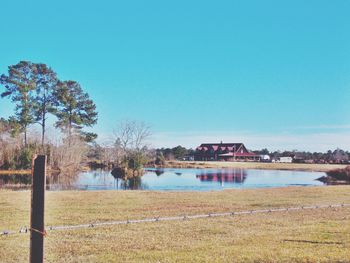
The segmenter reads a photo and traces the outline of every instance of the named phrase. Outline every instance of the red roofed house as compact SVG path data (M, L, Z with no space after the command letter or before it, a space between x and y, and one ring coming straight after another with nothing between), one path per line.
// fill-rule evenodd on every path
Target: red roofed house
M247 150L243 143L224 143L205 143L196 148L195 156L195 160L200 161L260 161L260 156Z

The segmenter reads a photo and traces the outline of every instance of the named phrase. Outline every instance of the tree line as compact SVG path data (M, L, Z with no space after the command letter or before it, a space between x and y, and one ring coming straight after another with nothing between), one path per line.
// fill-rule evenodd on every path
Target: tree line
M348 163L350 159L350 152L338 148L334 150L329 150L325 152L320 152L300 151L296 150L290 151L270 151L266 149L256 150L252 152L262 155L269 155L272 159L276 159L280 157L291 156L289 157L294 157L294 161L297 162L321 163Z
M350 160L350 152L341 149L329 150L325 152L320 152L300 151L296 150L290 151L270 151L265 148L260 150L253 150L254 153L261 155L269 155L271 159L276 159L287 156L294 157L295 162L301 162L324 163L348 163ZM161 163L167 160L192 160L195 154L195 150L181 146L180 145L172 148L164 148L156 149L157 160Z
M178 160L191 160L191 157L193 157L195 153L195 150L191 149L192 148L188 149L187 148L180 145L177 146L172 148L162 148L156 149L157 161L157 162L161 164L165 161Z
M274 151L270 151L266 148L259 150L253 150L254 153L261 155L269 155L271 159L277 159L281 157L287 157L285 156L294 157L295 162L323 163L350 163L350 152L338 148L334 150L329 150L325 152L320 152L300 151L296 150L288 151L282 151L278 150ZM193 160L196 151L190 148L184 147L180 145L172 148L160 148L155 150L156 156L159 163L163 163L168 160Z
M0 118L0 168L27 168L29 162L33 153L38 153L49 154L54 145L46 143L46 134L48 126L48 119L50 115L56 119L54 124L55 128L59 129L63 135L62 143L55 147L76 145L76 141L90 142L97 138L97 134L86 132L82 128L92 126L97 123L98 114L96 110L96 106L92 100L77 81L71 80L60 80L54 70L45 64L41 63L35 63L28 61L20 61L19 63L9 66L7 73L1 74L0 79L0 84L4 89L1 93L1 97L10 99L14 106L14 113L8 118ZM33 125L38 125L41 131L40 138L40 143L31 141L27 134L29 130ZM25 163L21 163L21 155L24 155ZM55 132L55 137L59 135L59 132ZM14 145L8 145L11 141Z

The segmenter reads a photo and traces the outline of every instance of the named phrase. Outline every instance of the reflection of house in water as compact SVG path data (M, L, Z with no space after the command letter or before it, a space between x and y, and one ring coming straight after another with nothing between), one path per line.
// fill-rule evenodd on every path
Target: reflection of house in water
M223 185L225 183L233 183L242 184L245 180L247 176L246 170L242 169L226 169L221 171L219 170L211 170L207 171L205 170L202 172L196 175L196 179L197 177L200 181L207 182L219 182Z

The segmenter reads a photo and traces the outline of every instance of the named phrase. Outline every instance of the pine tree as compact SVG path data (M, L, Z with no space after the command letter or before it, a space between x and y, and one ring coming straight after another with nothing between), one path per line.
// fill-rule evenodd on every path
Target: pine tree
M33 108L32 105L32 99L31 94L35 88L35 82L33 74L33 63L26 61L21 61L17 64L8 67L8 75L1 75L0 80L0 84L4 85L6 91L1 94L1 97L10 97L12 101L16 104L15 111L15 120L19 123L24 134L24 143L27 147L27 130L30 125L34 123L34 119L32 113Z
M42 131L41 139L42 147L44 147L46 126L46 122L48 113L55 113L57 104L58 104L55 94L56 88L57 90L58 80L56 74L51 68L44 64L34 64L33 68L36 85L35 89L36 93L33 100L33 114L36 122L41 125Z
M56 123L56 127L61 128L62 131L67 132L69 142L74 132L79 132L79 134L83 134L81 130L84 126L92 127L97 121L97 116L96 107L92 100L90 99L88 94L83 91L79 83L75 81L68 81L60 82L57 89L55 93L58 103L57 111L55 113L58 119Z

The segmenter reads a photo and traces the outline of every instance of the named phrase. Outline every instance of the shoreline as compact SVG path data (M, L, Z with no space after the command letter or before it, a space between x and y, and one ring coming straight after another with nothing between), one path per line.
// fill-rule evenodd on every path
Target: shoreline
M215 168L219 169L224 168L233 168L250 169L273 170L285 170L302 171L325 172L336 169L341 169L346 167L348 165L338 164L316 164L294 163L274 163L252 162L229 162L207 161L166 161L165 165L155 166L157 168L197 168L201 169L210 168Z
M322 172L326 172L337 169L342 169L350 165L340 164L316 164L294 163L274 163L252 162L231 162L209 161L166 161L164 165L147 166L143 168L188 168L205 169L212 168L217 169L232 168L249 169L272 170L280 170L303 171ZM0 175L20 175L31 174L31 170L0 170ZM84 171L87 169L83 169L80 171Z
M30 175L32 174L32 170L30 169L26 169L28 170L0 170L0 175ZM49 173L60 173L58 172L60 171L56 170L47 169L46 171L48 176ZM81 171L86 171L83 169L81 169Z
M31 174L31 170L0 170L0 175L24 175Z

